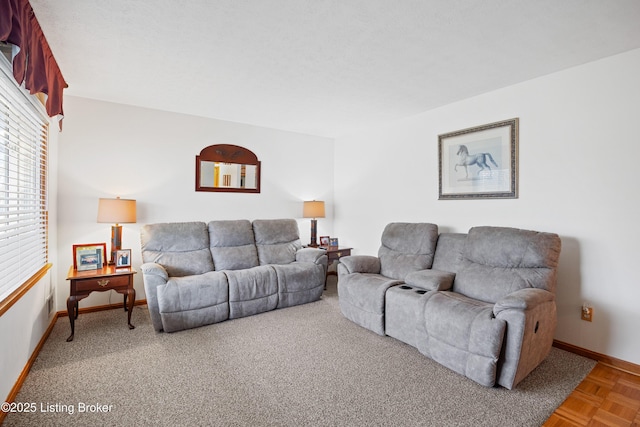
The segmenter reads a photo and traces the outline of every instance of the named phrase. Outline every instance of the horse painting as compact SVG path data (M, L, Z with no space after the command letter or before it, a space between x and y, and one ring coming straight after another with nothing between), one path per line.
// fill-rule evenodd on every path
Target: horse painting
M457 166L464 166L465 170L466 178L468 178L468 166L475 165L480 167L478 174L485 169L491 170L490 166L487 164L487 160L491 162L495 167L498 167L491 154L487 152L486 153L482 153L470 155L468 149L465 145L460 145L458 150L456 154L459 156L459 161L454 167L454 169L457 173Z

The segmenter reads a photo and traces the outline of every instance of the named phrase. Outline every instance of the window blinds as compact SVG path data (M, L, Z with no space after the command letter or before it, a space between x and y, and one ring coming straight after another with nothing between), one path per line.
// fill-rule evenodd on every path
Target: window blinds
M48 263L48 243L47 238L48 218L47 195L47 156L48 122L32 103L25 91L18 87L12 77L4 58L0 58L2 62L0 66L0 301L4 300L8 295L27 281Z

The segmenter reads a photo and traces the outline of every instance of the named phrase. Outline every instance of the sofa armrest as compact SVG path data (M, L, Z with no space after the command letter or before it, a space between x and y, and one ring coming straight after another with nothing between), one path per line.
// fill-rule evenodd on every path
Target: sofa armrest
M342 257L339 259L340 265L344 267L343 271L346 269L347 274L356 273L363 273L380 274L381 268L380 259L376 257L367 255L352 255L350 256Z
M296 262L309 262L317 264L322 264L326 265L327 263L326 251L321 249L315 248L302 248L296 252Z
M156 331L161 331L163 328L159 310L157 292L157 287L166 285L169 278L167 271L162 265L155 263L143 263L141 267L148 309L153 326Z
M431 269L426 270L422 270L409 273L405 278L405 283L410 286L430 291L432 290L441 291L451 290L455 276L455 273Z
M164 279L165 282L168 281L169 276L165 268L161 265L153 262L148 262L150 263L145 263L140 266L143 275L157 276L161 279Z
M528 288L526 289L521 289L510 294L497 301L493 309L494 315L498 316L502 312L509 309L524 310L528 310L546 302L552 301L556 298L554 294L546 290L535 288Z

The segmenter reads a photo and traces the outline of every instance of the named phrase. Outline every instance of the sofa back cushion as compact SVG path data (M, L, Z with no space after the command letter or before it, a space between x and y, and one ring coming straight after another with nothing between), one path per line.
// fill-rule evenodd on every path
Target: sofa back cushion
M297 222L293 219L276 219L272 220L253 220L253 228L260 265L273 264L288 264L295 261L297 251L302 248Z
M256 247L252 227L250 221L246 220L232 220L230 221L212 221L208 224L210 248L215 268L215 270L235 270L252 268L259 265Z
M452 290L472 298L492 303L517 290L528 288L539 288L555 293L557 268L561 245L560 237L556 234L502 227L474 227L469 231L463 253L466 265L457 273Z
M432 268L438 270L456 273L466 264L463 254L467 236L466 234L458 233L441 233L438 238Z
M384 228L381 239L381 246L377 254L380 259L382 275L397 280L404 280L406 275L411 272L431 268L433 261L438 235L438 225L427 223L390 223Z
M209 248L209 237L207 226L204 222L184 222L182 223L163 223L143 225L141 229L141 246L143 262L154 262L163 266L170 276L183 276L199 274L214 270L213 260Z

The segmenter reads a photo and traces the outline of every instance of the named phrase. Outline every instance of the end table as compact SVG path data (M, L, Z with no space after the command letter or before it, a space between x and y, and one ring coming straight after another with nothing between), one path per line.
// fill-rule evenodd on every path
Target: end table
M70 321L71 330L71 334L66 341L69 342L73 340L74 336L74 323L78 316L78 305L79 301L87 297L91 292L96 291L100 292L104 291L113 290L124 295L124 310L128 312L128 325L130 330L136 328L131 323L131 315L135 300L135 290L133 286L133 275L137 273L133 268L117 268L113 265L108 265L100 269L94 270L78 271L71 266L68 272L67 278L70 282L70 295L67 301L67 310Z
M332 246L324 246L321 248L326 250L326 254L328 258L327 275L337 275L337 272L331 271L328 270L328 267L332 265L334 261L338 261L342 257L351 255L351 250L354 249L350 247ZM326 278L325 280L325 290L326 288Z

